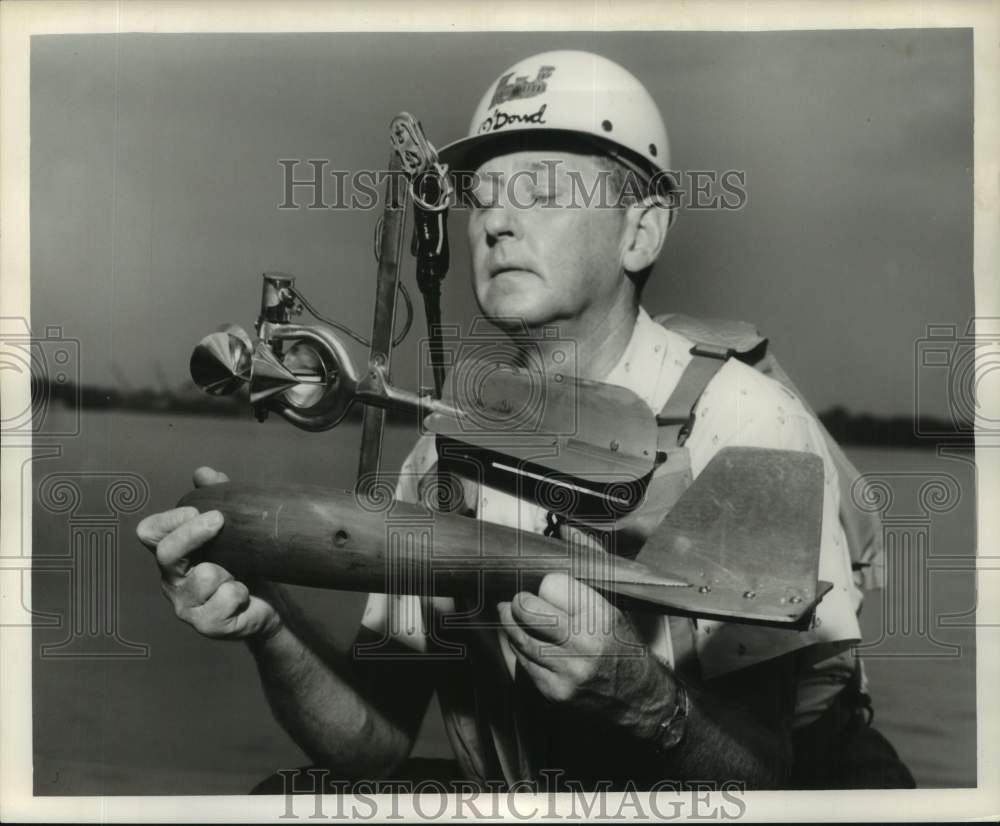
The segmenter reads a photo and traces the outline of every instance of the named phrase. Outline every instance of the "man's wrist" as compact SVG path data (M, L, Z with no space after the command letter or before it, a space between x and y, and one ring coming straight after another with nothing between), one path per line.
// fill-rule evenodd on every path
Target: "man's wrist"
M275 637L285 628L287 605L283 591L276 583L260 578L246 578L245 583L251 595L264 602L271 610L268 616L257 631L244 640L253 647L260 644L264 644Z
M275 611L271 619L256 633L245 639L252 652L257 653L281 644L281 638L292 634L279 612Z
M670 714L659 722L653 742L657 752L664 753L670 751L678 745L683 740L686 730L690 704L688 693L681 682L674 680L674 706Z
M666 665L650 654L648 658L648 667L644 690L646 701L633 732L637 738L661 753L674 747L683 739L690 703L687 692L671 670Z

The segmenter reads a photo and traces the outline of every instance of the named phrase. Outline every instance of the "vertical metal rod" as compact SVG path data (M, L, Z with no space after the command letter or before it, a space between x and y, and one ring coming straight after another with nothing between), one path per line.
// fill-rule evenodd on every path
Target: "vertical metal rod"
M385 192L385 206L379 243L379 260L375 303L368 370L383 369L388 378L393 337L397 289L401 262L406 216L406 181L397 151L391 154ZM361 486L371 484L379 470L385 411L372 405L364 405L362 424L362 439L358 470L358 481Z

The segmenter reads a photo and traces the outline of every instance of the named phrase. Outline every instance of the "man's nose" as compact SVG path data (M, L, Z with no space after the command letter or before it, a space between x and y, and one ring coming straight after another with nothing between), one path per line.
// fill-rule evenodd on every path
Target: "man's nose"
M509 238L516 238L520 233L520 222L516 206L502 198L485 210L484 229L486 236L487 244L491 247L501 240Z

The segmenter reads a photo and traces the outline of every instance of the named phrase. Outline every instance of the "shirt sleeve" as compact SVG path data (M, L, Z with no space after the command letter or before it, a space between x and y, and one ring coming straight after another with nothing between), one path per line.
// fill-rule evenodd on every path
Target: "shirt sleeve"
M362 625L379 635L383 639L391 639L417 651L426 651L428 647L427 633L422 614L420 597L413 595L386 594L372 592L369 596L361 621ZM420 504L420 482L433 467L437 460L434 434L423 434L403 463L397 479L394 496L397 500L416 504ZM445 598L434 598L432 602L435 610L446 611L452 608L452 600Z
M834 585L818 605L810 629L800 631L709 620L697 620L695 644L703 677L709 679L796 651L808 652L807 662L821 662L843 651L862 638L857 617L861 596L852 576L849 550L839 516L839 489L836 469L817 422L789 389L736 360L729 360L710 383L697 404L695 424L688 442L693 474L696 478L716 453L727 445L801 451L821 456L824 468L824 481L819 578Z

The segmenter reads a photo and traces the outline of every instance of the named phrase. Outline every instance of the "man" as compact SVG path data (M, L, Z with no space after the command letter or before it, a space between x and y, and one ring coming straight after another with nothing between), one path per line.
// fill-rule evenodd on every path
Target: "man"
M707 370L692 335L655 323L640 305L641 290L665 243L673 212L663 195L670 156L666 130L656 105L639 81L617 64L586 52L550 52L520 61L491 84L473 118L469 136L442 149L442 161L474 175L467 194L473 286L479 308L502 329L530 333L513 339L539 356L554 381L569 375L633 389L655 413L677 407L684 413L660 440L669 457L653 479L647 513L662 516L720 448L736 445L809 451L822 457L826 469L819 578L833 583L809 631L797 632L726 623L624 613L569 575L549 574L538 590L498 604L371 594L353 658L337 652L276 586L239 582L217 565L187 561L222 525L221 515L182 507L142 521L138 535L157 555L165 591L179 617L207 636L247 640L275 715L308 754L338 778L386 777L400 772L435 688L462 775L483 781L533 779L549 768L591 785L694 780L737 781L755 788L786 788L798 785L910 785L912 781L884 740L865 747L869 776L858 778L828 767L846 765L855 714L843 705L856 674L849 645L860 638L856 615L860 598L841 521L837 471L818 424L792 392L736 358L720 358ZM577 531L536 504L483 485L464 485L465 507L478 518L540 533ZM404 462L396 497L419 502L438 468L434 440L425 435ZM223 481L223 475L202 467L195 475L196 486ZM648 535L658 521L641 513L632 528Z

